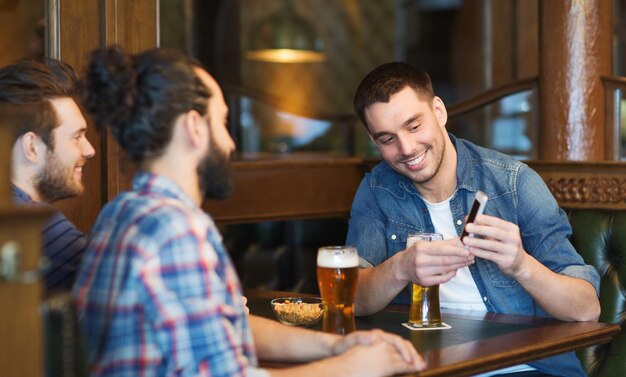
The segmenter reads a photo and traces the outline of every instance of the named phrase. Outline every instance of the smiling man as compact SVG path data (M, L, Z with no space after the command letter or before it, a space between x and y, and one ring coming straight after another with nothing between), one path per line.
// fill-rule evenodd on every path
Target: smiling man
M78 77L69 65L53 59L42 62L20 61L0 69L0 104L10 107L34 109L21 119L21 123L12 152L11 187L14 200L17 204L46 205L62 199L74 197L83 193L84 189L82 181L83 168L87 160L95 155L94 149L86 138L87 125L78 103ZM44 274L47 290L71 288L86 244L86 237L61 212L56 211L42 231L43 248L49 264Z
M354 107L384 159L361 182L352 205L347 244L357 246L361 263L356 300L356 312L361 315L375 312L391 302L408 304L410 300L410 282L425 286L440 285L441 308L551 317L573 321L596 321L600 311L598 297L599 277L593 266L586 265L568 240L571 230L569 222L539 175L526 165L510 157L457 138L446 131L447 113L443 100L434 95L429 75L405 63L387 63L376 68L363 79L355 94ZM517 377L543 375L584 376L582 367L572 352L493 374L515 373ZM460 238L471 203L479 189L490 197L484 213L466 227L468 231L478 236ZM411 232L440 232L445 240L406 247L407 234Z

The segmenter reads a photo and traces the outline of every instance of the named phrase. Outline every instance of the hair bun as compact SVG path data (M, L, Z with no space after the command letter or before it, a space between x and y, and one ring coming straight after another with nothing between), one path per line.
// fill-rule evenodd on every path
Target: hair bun
M137 75L133 67L134 63L133 58L121 48L117 46L94 50L91 56L91 62L88 66L85 78L85 107L87 111L93 118L98 128L109 126L114 132L129 121L136 101L137 91Z

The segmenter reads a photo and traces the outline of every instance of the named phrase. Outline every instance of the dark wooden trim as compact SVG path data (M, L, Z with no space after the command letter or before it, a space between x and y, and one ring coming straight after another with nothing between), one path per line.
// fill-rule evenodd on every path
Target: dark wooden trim
M43 223L48 220L48 218L54 214L54 210L48 207L38 206L28 207L30 206L2 206L0 209L0 221L11 220L14 222L19 221L26 221L33 220L34 222Z
M44 375L45 352L43 338L44 330L40 315L39 306L42 295L43 282L39 280L28 284L20 282L8 282L0 279L0 335L0 375L5 376L40 376ZM41 229L52 213L52 209L39 207L27 208L23 207L0 208L0 247L4 247L6 242L16 242L20 251L20 271L35 271L40 267L41 254Z
M536 89L538 85L538 77L531 77L494 88L486 91L474 97L451 105L447 107L448 115L450 117L456 117L478 109L496 101L506 96L528 90Z
M46 57L57 59L61 59L61 42L60 44L61 32L60 0L45 0L45 20L46 24L45 31L45 51Z
M605 128L605 158L610 161L619 161L621 157L620 154L621 143L620 136L621 132L620 121L620 106L621 100L624 96L619 94L620 89L623 94L626 89L626 78L615 76L603 76L601 77L605 91Z
M617 87L626 88L626 77L618 76L612 76L602 75L601 78L604 84L607 85L612 85Z
M345 157L330 157L322 155L277 157L233 162L234 191L230 198L224 201L206 201L203 206L218 223L248 223L262 221L330 217L348 218L356 189L363 177L380 160ZM528 161L528 165L539 173L561 206L566 209L586 208L626 210L626 162L562 162Z
M575 208L600 208L626 210L626 163L619 162L563 162L533 161L527 163L539 173L562 208L570 209Z
M101 47L117 44L121 45L131 53L137 53L157 46L159 37L158 0L137 0L125 2L114 0L100 0L100 40ZM100 135L102 142L102 151L103 157L106 161L106 166L103 170L102 190L103 194L103 204L117 196L120 192L129 189L134 171L132 166L122 149L108 130L101 130Z
M362 159L320 156L315 157L299 158L292 156L288 159L273 159L253 161L238 161L233 163L233 179L235 183L233 193L229 199L224 201L206 201L202 207L211 214L215 220L221 223L248 223L260 221L328 217L347 217L358 185L364 174L364 165Z
M358 121L356 114L351 113L341 114L324 114L314 110L301 107L294 107L286 105L286 102L273 95L258 90L229 85L224 85L224 91L226 95L245 96L264 103L278 111L284 111L296 115L309 118L339 121ZM536 89L538 85L538 77L531 77L494 88L486 91L474 97L468 99L448 106L447 109L449 117L455 117L478 109L509 95L528 90Z
M83 70L88 58L88 52L99 46L98 34L99 30L99 13L98 0L94 3L85 1L59 0L49 0L48 7L47 21L57 26L48 34L59 34L53 38L49 38L47 42L57 44L47 46L47 53L71 65L79 72ZM86 195L53 203L54 206L64 213L80 230L86 233L94 222L103 202L101 187L102 181L101 171L106 168L103 162L103 157L101 152L99 134L91 124L87 130L87 137L95 149L95 156L88 160L84 173L83 179Z

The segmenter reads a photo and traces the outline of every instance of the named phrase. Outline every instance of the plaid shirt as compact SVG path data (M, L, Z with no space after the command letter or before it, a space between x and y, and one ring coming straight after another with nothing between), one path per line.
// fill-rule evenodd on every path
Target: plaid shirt
M221 237L211 218L192 202L176 184L167 178L140 172L134 179L132 191L121 194L103 209L92 231L73 293L90 354L91 376L219 376L266 375L265 371L256 368L257 362L252 338L244 308L239 280L221 241Z

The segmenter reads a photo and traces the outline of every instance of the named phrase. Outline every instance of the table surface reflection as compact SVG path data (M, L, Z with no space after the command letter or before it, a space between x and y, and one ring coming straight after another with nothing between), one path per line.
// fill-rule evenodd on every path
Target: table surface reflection
M564 322L552 319L511 315L493 314L477 314L473 312L453 311L442 311L443 320L453 328L444 330L412 331L402 326L402 322L406 322L408 317L408 306L397 306L393 305L371 316L357 317L355 326L360 330L378 328L397 334L411 341L426 360L428 367L420 376L466 376L540 359L549 356L608 342L614 334L620 331L619 325L590 322ZM246 290L245 294L249 300L248 304L252 314L274 319L269 302L272 298L307 295L285 292L254 290ZM321 322L311 329L321 330ZM273 363L266 365L277 366L282 365Z

